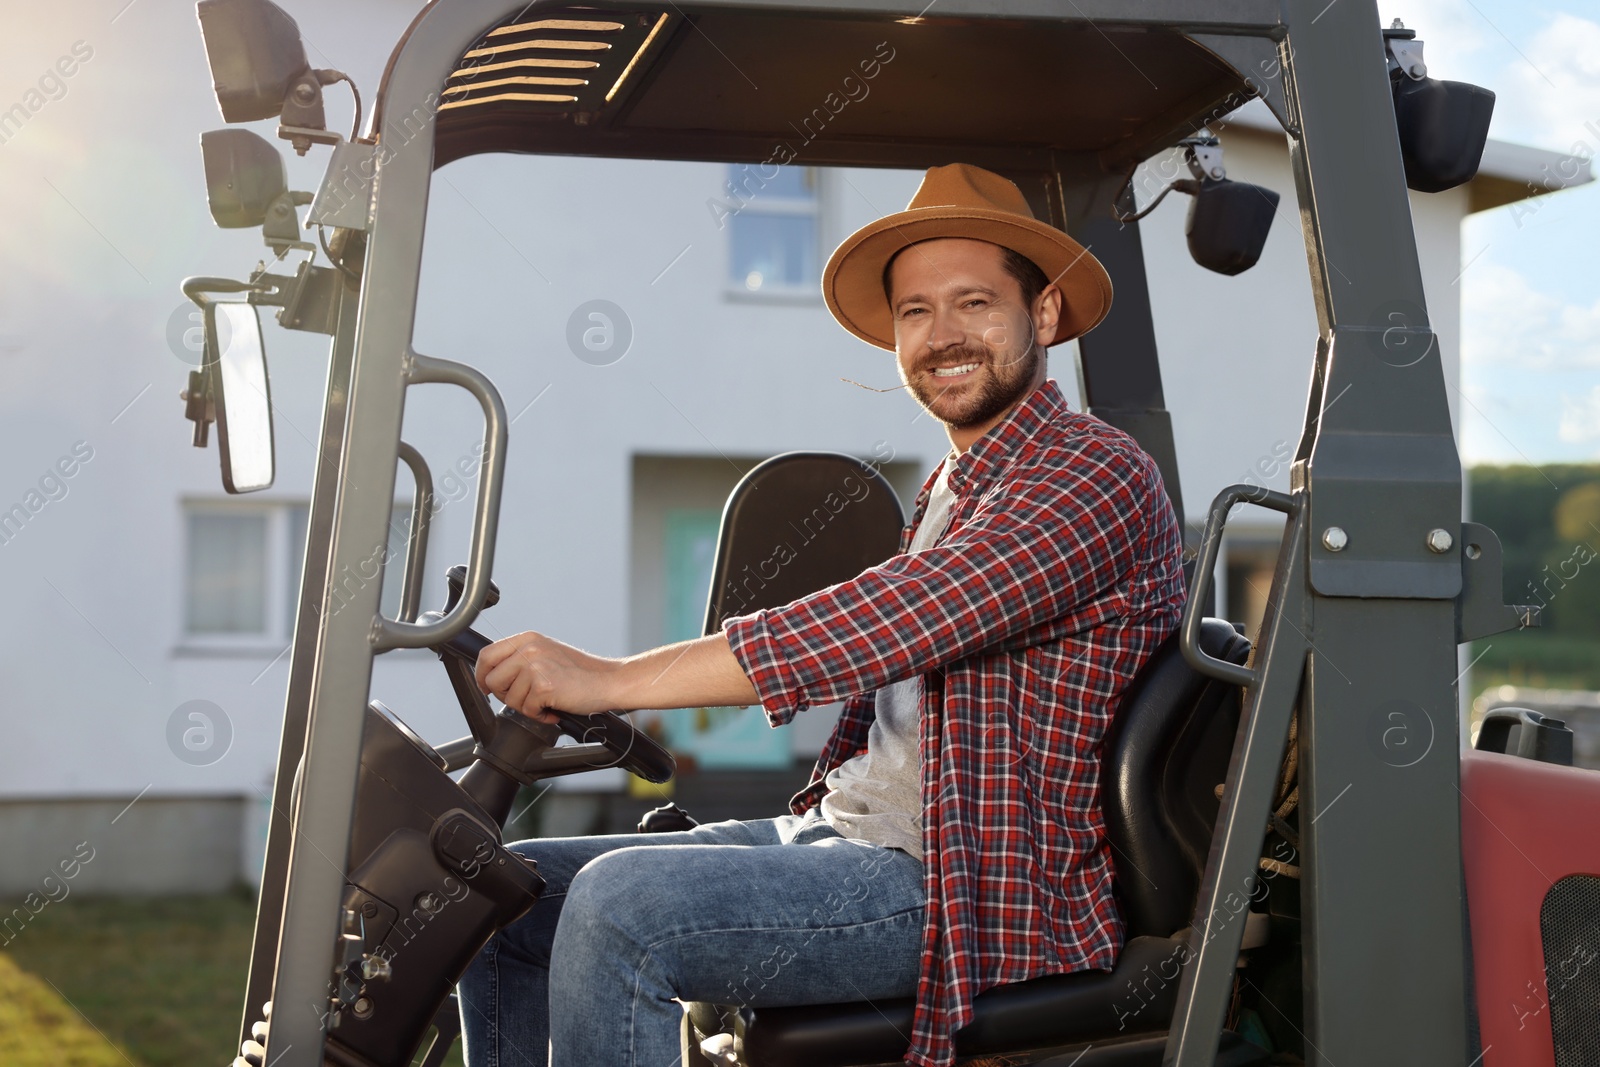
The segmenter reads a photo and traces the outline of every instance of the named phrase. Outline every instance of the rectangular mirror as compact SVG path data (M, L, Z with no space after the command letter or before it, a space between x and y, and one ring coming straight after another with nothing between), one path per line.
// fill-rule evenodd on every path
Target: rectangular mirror
M274 445L269 382L260 323L255 306L240 302L221 302L206 305L206 346L215 404L223 483L226 491L237 495L271 487L275 478Z

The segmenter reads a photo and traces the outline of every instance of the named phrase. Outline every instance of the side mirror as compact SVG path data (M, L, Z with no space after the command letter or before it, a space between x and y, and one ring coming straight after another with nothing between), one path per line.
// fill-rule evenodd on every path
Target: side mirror
M795 452L774 457L751 470L733 490L724 509L713 568L705 631L717 632L724 619L783 604L853 578L896 553L905 519L895 490L874 466L841 453Z
M205 312L206 354L214 401L223 485L228 493L241 494L271 487L275 478L274 445L269 385L261 326L255 306L241 302L208 303Z

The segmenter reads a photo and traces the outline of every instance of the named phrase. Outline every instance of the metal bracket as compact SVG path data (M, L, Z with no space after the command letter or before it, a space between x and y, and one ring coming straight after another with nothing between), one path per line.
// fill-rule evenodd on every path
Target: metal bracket
M1461 525L1460 556L1463 581L1462 590L1456 601L1456 641L1460 643L1515 629L1533 628L1541 625L1541 608L1536 605L1510 605L1502 603L1502 546L1496 533L1486 525L1464 521Z
M1285 67L1278 42L1267 37L1193 33L1189 38L1208 50L1234 69L1243 80L1248 91L1263 101L1290 136L1298 136L1298 129L1294 121L1285 82ZM1216 120L1225 123L1225 115Z
M370 210L377 160L377 146L356 142L343 142L334 147L322 182L311 205L306 222L366 233L370 223Z
M1325 359L1326 378L1317 416L1318 432L1304 472L1310 486L1310 582L1325 597L1453 599L1462 591L1462 570L1447 538L1461 522L1460 463L1444 403L1438 342L1419 307L1398 301L1377 308L1372 326L1336 326ZM1417 411L1404 410L1423 384L1435 385ZM1360 389L1364 406L1339 400L1349 389ZM1388 429L1410 425L1406 432Z
M343 289L335 269L315 266L308 260L301 263L293 277L263 272L252 275L251 282L269 290L251 293L248 299L253 305L279 307L277 321L283 328L333 335L336 329Z
M269 205L262 231L265 243L281 256L290 248L311 251L315 246L301 239L297 207L312 203L312 195L306 192L290 190L280 195Z
M308 69L294 81L286 94L280 116L280 124L277 132L279 137L290 141L298 154L304 156L313 143L338 143L340 136L327 130L321 84L315 71Z
M1191 138L1187 138L1178 143L1186 148L1185 158L1191 172L1196 179L1219 181L1225 179L1226 173L1223 158L1223 152L1217 137L1207 134Z
M1423 58L1423 42L1416 39L1416 31L1405 27L1400 19L1395 18L1390 28L1383 31L1388 61L1388 69L1392 77L1397 71L1414 80L1420 81L1427 76L1427 68Z

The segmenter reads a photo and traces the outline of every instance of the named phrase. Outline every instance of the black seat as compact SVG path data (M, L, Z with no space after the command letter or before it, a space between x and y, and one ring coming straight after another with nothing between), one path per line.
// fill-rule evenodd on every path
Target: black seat
M1238 688L1198 675L1182 658L1175 634L1159 647L1125 692L1105 742L1102 801L1128 939L1114 969L1038 978L989 990L975 999L973 1021L956 1036L959 1056L1058 1048L1067 1050L1093 1043L1081 1058L1062 1058L1079 1066L1159 1063L1176 996L1179 970L1189 956L1185 943L1219 805L1215 789L1225 779L1240 707ZM906 1048L914 1001L902 1000L742 1010L744 1061L754 1067L838 1067L899 1062ZM1210 655L1236 664L1246 661L1250 645L1227 621L1204 619L1199 644ZM1265 1052L1224 1033L1217 1064L1265 1063Z

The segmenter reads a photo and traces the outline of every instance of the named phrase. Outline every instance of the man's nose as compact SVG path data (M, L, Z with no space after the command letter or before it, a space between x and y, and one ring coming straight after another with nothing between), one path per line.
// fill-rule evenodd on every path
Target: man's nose
M928 343L931 349L936 352L960 346L966 342L967 334L964 321L953 309L942 310L936 308L933 313L933 321Z

